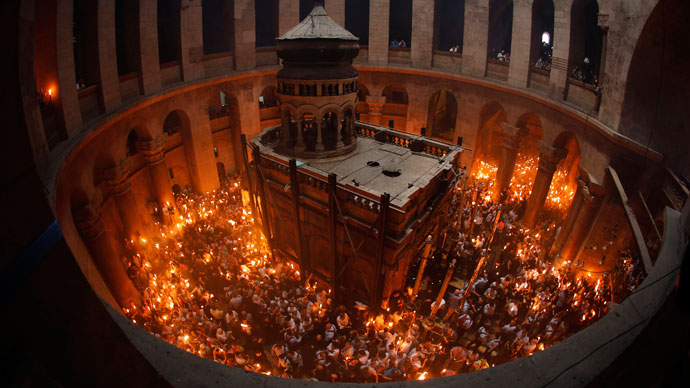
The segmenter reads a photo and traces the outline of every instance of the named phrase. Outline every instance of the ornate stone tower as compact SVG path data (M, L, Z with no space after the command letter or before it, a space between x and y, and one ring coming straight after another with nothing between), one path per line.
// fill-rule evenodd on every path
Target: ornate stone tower
M332 20L327 14L323 6L323 2L317 1L311 13L299 24L277 39L277 52L283 63L283 68L277 73L278 91L278 99L281 115L280 153L307 158L321 158L345 154L356 148L356 141L354 125L357 100L357 86L358 72L352 65L353 58L358 54L359 49L358 38Z

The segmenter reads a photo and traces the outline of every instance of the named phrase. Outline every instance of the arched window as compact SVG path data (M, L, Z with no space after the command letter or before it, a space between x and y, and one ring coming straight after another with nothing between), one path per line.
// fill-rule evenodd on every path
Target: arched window
M126 148L127 156L133 156L135 155L139 152L137 147L137 143L139 139L137 134L135 130L131 130L127 138Z
M182 122L179 113L176 111L172 111L166 118L164 122L163 131L170 136L180 133L182 126Z
M513 11L513 0L489 0L489 19L488 54L489 58L503 60L505 55L510 53L511 49L512 37Z
M428 109L428 114L427 127L432 137L440 138L447 141L452 142L455 136L455 129L457 113L457 101L453 94L445 90L441 90L433 95L429 100Z

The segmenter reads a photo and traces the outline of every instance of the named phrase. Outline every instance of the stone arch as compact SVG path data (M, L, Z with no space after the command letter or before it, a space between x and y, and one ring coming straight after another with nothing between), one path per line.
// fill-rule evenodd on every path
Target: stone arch
M574 0L571 7L570 38L568 66L568 76L573 77L580 78L578 70L582 70L582 81L589 83L595 83L594 78L599 76L599 69L602 53L603 32L598 25L598 19L599 5L597 0ZM585 62L586 57L589 62Z
M243 157L241 141L242 127L241 109L238 97L234 91L227 88L220 88L225 94L226 105L225 107L229 120L230 130L230 134L229 138L230 142L228 149L232 150L232 158L234 166L231 170L238 171L243 167Z
M677 145L690 143L690 123L685 118L687 114L687 103L690 99L690 66L690 51L687 46L690 41L690 30L686 25L690 9L690 2L682 0L662 0L657 3L646 22L632 52L629 68L626 77L622 77L625 87L618 130L624 135L664 155L664 164L679 175L690 176L690 157L684 148ZM607 74L607 79L611 81L611 76Z
M360 114L368 114L369 110L368 104L366 102L366 98L369 94L369 88L365 84L358 80L357 87L358 87L357 94L357 107L356 111Z
M458 109L458 103L453 93L446 90L440 90L433 94L429 99L428 105L427 128L431 137L439 138L453 143L455 136L455 131Z
M126 140L126 156L130 157L134 156L139 153L138 142L141 140L138 135L135 129L131 129L129 133Z
M540 59L544 62L551 62L554 34L554 18L555 10L553 0L534 0L532 7L532 26L530 50L530 65L534 66L537 60ZM549 34L549 44L542 44L542 36L545 32Z
M498 160L498 152L502 140L501 123L507 120L506 112L502 105L495 101L489 101L480 109L479 116L479 126L474 146L474 156L472 166L475 167L479 161L484 161L496 163Z
M533 148L535 151L539 141L544 138L544 131L541 119L533 112L528 112L521 115L516 122L516 127L525 130L525 135L521 143L521 149L528 150Z
M488 53L488 57L495 59L502 50L506 53L510 53L512 40L513 0L489 0L489 24L487 45Z
M306 151L311 152L316 151L318 132L317 120L320 118L318 109L314 107L303 107L297 111L296 117L298 121L297 130L301 131L302 137Z
M568 185L574 188L576 180L579 174L579 168L581 153L580 143L577 137L571 132L561 132L552 143L553 147L567 150L568 152L567 156L559 164L559 170L562 169L566 172L566 181Z
M200 188L200 179L198 170L195 165L195 157L193 145L193 140L191 124L188 114L184 110L177 108L169 112L165 117L163 124L163 130L173 142L181 142L183 149L183 163L181 167L186 170L191 184L195 189ZM176 166L168 166L174 170ZM170 161L174 164L174 160Z
M259 108L268 108L277 106L277 88L273 85L264 87L259 96Z
M401 125L403 121L407 122L409 98L406 88L400 84L389 84L383 89L382 94L386 99L383 106L382 119L381 125L388 125L390 120L394 120L394 126L398 128L405 128L404 125Z

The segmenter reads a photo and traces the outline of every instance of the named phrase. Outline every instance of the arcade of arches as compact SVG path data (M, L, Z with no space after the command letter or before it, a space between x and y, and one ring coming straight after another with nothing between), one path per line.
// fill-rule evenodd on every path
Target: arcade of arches
M517 376L526 363L559 361L544 373L551 387L571 378L573 335L587 339L586 349L610 361L592 369L582 386L597 376L614 381L607 364L630 371L616 361L632 342L617 342L624 329L617 312L632 320L632 295L653 299L660 306L671 291L685 245L681 220L686 220L690 158L682 145L690 141L686 108L688 71L684 57L690 37L682 25L690 10L681 0L615 2L600 0L491 0L471 1L411 0L396 8L394 0L325 0L325 7L333 21L366 35L353 62L358 76L335 83L304 78L290 83L276 76L281 67L273 38L283 34L308 15L312 1L97 0L12 0L2 10L18 64L11 74L16 106L7 106L8 122L21 129L11 143L21 179L8 175L8 193L27 211L8 210L8 214L36 220L9 232L8 258L37 254L25 248L52 227L60 230L53 257L25 266L7 265L21 280L26 268L63 268L65 279L77 286L56 293L77 303L55 302L42 291L47 275L31 280L36 295L17 292L18 306L28 300L80 315L86 297L95 312L75 325L92 339L91 326L111 331L131 358L112 368L135 370L122 384L172 382L169 366L161 367L159 353L168 351L183 371L191 370L183 351L214 361L207 376L227 378L240 385L255 377L270 387L281 382L237 373L223 364L265 375L344 382L384 382L446 377L458 384L471 382L474 371L498 365L493 376ZM421 136L461 151L448 197L453 200L415 256L382 266L401 270L402 287L382 292L380 304L349 300L342 295L361 295L354 284L331 289L328 279L307 272L272 245L272 235L298 239L299 206L312 206L307 199L295 205L294 217L269 226L267 214L278 213L275 200L257 194L265 177L246 139L263 136L280 127L279 147L303 161L295 167L310 171L309 159L345 160L365 131L397 134L394 139L371 135L374 140L412 149ZM104 367L80 355L58 363L75 363L93 371L82 383L103 384ZM296 189L291 181L280 182L280 191L310 194L326 185L313 177ZM379 212L382 203L367 202L363 184L352 203L333 199L332 206L364 206ZM376 269L343 261L338 269L364 275ZM363 244L347 232L338 235L356 254ZM326 228L339 221L323 217L300 221ZM451 28L445 10L463 18L461 29ZM305 107L313 98L333 98L333 105ZM76 343L72 330L56 324L58 332ZM325 261L333 252L319 247L315 254ZM347 221L367 223L379 233L378 219ZM110 342L103 339L92 348L104 353ZM379 162L365 161L360 168L374 170ZM51 320L63 322L63 313L51 311ZM406 40L408 47L390 47L398 39ZM9 327L19 333L31 332L16 325ZM654 281L668 288L657 293Z

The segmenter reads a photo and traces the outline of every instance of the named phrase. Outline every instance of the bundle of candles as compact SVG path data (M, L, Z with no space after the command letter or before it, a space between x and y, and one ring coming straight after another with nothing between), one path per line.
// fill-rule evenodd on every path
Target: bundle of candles
M538 165L539 159L537 155L532 155L525 153L519 153L516 160L513 176L511 177L507 201L514 202L529 198L538 169ZM560 211L565 211L570 204L574 195L575 191L572 185L569 181L568 171L564 159L558 166L557 170L554 174L546 201L544 207L547 209L552 209ZM492 194L493 183L498 169L498 164L493 161L485 161L481 160L477 165L472 173L473 179L488 183L490 188L487 192L489 198Z
M254 223L254 215L243 203L239 182L235 178L221 189L205 195L195 194L188 190L177 197L173 222L158 225L158 232L128 243L127 255L130 276L141 293L141 302L124 308L124 314L133 322L173 345L216 362L268 375L326 381L369 382L419 380L479 370L542 350L606 314L610 284L600 276L576 276L567 262L552 266L542 259L541 246L553 232L553 227L526 230L507 225L503 236L494 242L507 257L489 261L468 293L464 305L447 313L448 301L437 316L447 318L431 327L424 326L430 311L425 298L417 298L416 303L408 303L409 294L398 291L388 301L388 308L371 319L365 310L333 304L331 289L308 276L302 282L297 265L273 256L264 237ZM466 208L472 211L485 205L478 179L467 190L475 193L466 197ZM479 249L461 242L458 246L459 255L479 255ZM482 225L471 237L478 237L488 229ZM458 203L461 191L456 189L454 202ZM510 212L505 212L506 222L510 224ZM456 220L457 214L451 212L448 216ZM452 212L464 210L460 205Z

